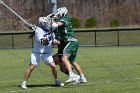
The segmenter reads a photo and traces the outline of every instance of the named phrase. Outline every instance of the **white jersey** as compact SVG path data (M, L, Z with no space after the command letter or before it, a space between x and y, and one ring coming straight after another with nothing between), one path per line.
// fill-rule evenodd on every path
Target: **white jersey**
M50 36L51 38L51 34L50 34L39 27L37 27L35 31L35 35L34 44L32 51L33 52L43 54L51 54L52 50L52 44L51 40L49 41L47 45L43 45L41 42L41 39L47 36Z

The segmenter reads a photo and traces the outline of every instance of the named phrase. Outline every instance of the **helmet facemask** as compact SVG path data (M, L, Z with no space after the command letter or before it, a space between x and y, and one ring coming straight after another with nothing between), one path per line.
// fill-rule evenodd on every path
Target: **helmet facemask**
M51 22L49 18L45 17L39 17L39 23L38 21L39 26L45 30L49 30L51 27Z

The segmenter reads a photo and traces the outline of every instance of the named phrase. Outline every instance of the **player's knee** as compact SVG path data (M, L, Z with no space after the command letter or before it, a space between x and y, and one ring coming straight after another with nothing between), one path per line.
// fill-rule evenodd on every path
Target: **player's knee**
M62 61L64 61L65 62L68 58L64 56L62 57Z
M29 68L32 72L33 69L34 71L35 65L30 65Z
M55 69L56 67L55 63L51 63L50 66L52 69Z
M53 64L52 69L55 69L57 67L54 65Z
M60 64L58 63L62 60L56 55L55 56L54 54L53 59L55 63L56 64Z

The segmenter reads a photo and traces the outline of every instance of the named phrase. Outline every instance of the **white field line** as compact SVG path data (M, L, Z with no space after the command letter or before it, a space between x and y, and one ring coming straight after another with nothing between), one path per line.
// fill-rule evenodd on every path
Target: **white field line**
M40 89L38 90L43 90L53 88L55 87L43 87L45 88L41 88L33 89L32 88L26 89L22 89L13 91L7 92L10 93L15 93L23 91L29 91L36 90Z
M117 80L112 81L114 80L110 80L108 81L100 82L88 83L78 84L81 85L91 85L103 83L109 83L117 81ZM140 78L129 78L120 80L121 81L125 81L136 80L140 80Z
M35 88L37 89L33 88L25 89L14 90L7 92L3 92L6 93L17 93L23 91L30 92L28 91L36 90L40 89L38 90L44 90L53 88L57 88L55 87L44 87L42 88ZM86 82L88 83L78 84L79 86L86 85L91 85L103 83L109 83L117 81L117 80L112 81L114 80L107 80L109 81L97 82L90 83ZM120 80L120 81L124 81L135 80L140 80L140 78L128 78L124 79ZM66 85L66 87L67 87L67 86Z

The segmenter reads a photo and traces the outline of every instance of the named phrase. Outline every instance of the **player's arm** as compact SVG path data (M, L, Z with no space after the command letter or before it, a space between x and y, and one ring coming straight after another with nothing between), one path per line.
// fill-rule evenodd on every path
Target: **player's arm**
M42 31L37 31L35 32L36 38L36 40L40 42L41 44L46 45L49 41L48 37L47 36L43 36L45 35L40 32Z
M59 45L60 43L60 41L56 39L53 40L53 45Z
M56 28L60 27L64 25L64 23L60 21L58 22L56 22L53 18L52 20L52 28L54 29L58 29Z

